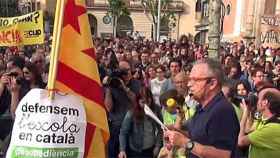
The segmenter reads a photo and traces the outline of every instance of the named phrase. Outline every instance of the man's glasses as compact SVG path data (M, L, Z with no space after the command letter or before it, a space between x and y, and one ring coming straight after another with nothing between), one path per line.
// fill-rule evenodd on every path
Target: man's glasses
M191 82L192 81L197 82L201 81L208 80L212 79L214 77L188 77L188 81Z

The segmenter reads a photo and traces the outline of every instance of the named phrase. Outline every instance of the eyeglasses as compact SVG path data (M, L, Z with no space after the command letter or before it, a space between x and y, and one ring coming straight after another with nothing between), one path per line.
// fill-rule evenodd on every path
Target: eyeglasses
M190 83L192 81L197 82L211 79L214 77L189 77L188 80Z
M184 80L180 81L174 81L175 84L181 84L186 83L186 81L182 81Z

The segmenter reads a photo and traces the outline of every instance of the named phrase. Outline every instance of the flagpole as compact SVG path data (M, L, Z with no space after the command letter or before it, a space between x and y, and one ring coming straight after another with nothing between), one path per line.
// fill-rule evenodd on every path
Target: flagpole
M55 1L57 2L56 7L55 18L53 35L52 46L50 57L50 66L49 70L48 83L47 87L49 91L49 97L52 101L54 99L55 91L55 82L57 74L57 69L58 57L60 45L61 34L62 30L63 20L64 10L65 0L58 0L60 1Z

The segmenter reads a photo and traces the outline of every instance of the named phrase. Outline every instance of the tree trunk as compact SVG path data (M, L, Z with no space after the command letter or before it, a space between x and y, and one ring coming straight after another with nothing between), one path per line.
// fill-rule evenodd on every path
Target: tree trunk
M209 28L208 37L209 43L208 54L209 58L212 58L218 60L219 58L220 39L221 27L220 28L221 18L221 7L222 1L220 0L210 0L210 4L209 23Z
M117 30L117 20L116 16L113 16L113 37L116 38Z
M154 27L153 32L153 40L156 41L157 39L157 23L154 22L153 25L153 29Z

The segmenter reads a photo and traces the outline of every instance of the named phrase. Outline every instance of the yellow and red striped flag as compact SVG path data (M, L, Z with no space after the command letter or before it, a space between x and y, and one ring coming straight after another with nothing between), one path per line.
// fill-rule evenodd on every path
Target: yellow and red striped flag
M54 82L54 88L64 92L70 93L81 97L84 102L87 118L86 140L85 145L85 158L105 158L105 145L109 137L109 133L107 121L106 112L103 101L103 97L96 58L95 55L95 51L91 36L90 27L87 12L85 5L85 0L65 0L63 8L64 8L63 18L63 22L60 39L55 43L59 43L58 52L57 71L57 75Z

